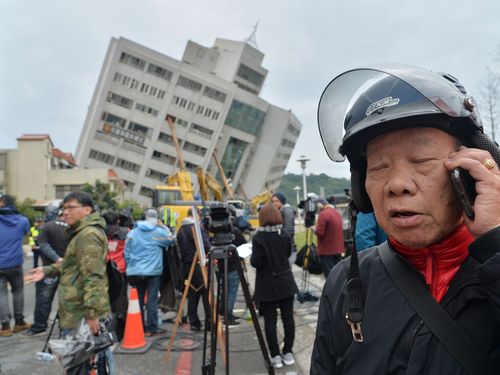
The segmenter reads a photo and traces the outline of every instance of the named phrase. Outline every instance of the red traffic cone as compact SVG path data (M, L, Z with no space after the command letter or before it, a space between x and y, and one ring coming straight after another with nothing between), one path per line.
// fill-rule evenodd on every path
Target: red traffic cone
M122 353L131 352L138 353L142 353L148 350L151 344L146 342L144 332L137 290L136 288L131 288L126 321L124 335L122 342L118 351L116 352Z

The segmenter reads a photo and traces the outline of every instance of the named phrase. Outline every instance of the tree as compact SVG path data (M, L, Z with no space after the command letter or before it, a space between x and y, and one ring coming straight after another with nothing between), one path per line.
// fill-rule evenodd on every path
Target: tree
M33 207L35 200L30 198L25 198L22 202L18 203L16 201L16 207L20 214L28 218L31 224L34 223L36 218L44 215L36 211Z
M500 77L489 68L487 68L487 75L481 90L482 115L485 122L485 127L487 131L489 130L493 140L495 140L499 119L498 120L500 99L499 97L500 91Z
M133 219L135 220L139 220L143 214L144 208L140 206L138 202L133 200L125 200L118 206L119 210L126 208L128 208L131 210Z
M116 199L117 193L110 191L109 185L101 182L97 180L94 185L86 183L82 190L92 196L97 207L101 211L117 210L118 204Z

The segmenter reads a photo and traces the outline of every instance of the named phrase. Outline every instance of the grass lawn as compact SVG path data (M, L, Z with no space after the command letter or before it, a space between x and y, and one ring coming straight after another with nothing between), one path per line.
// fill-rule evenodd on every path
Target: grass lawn
M305 245L306 241L306 229L303 224L300 224L295 226L295 232L296 230L295 237L294 237L297 250L299 250ZM317 240L316 235L315 236L312 232L312 242L317 245Z

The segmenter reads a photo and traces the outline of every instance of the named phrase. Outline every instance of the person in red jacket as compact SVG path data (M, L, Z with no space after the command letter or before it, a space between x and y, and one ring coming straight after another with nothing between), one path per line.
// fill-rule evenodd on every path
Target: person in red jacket
M316 202L319 212L317 224L312 228L317 237L317 251L321 264L325 278L327 278L330 271L341 259L341 254L345 252L343 233L343 221L340 212L338 211L323 198L319 198Z

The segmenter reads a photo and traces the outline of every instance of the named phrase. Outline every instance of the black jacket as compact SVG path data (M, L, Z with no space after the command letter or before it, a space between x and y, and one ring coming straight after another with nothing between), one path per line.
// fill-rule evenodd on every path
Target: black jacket
M288 236L274 232L258 232L254 237L252 243L252 248L251 263L256 269L255 290L254 299L256 302L280 300L292 296L299 291L293 276L288 259L292 251L292 244Z
M362 324L364 343L354 343L351 331L344 317L346 310L346 282L350 260L341 261L329 275L321 298L316 336L311 363L311 374L342 374L453 375L466 373L429 330L405 299L381 263L378 248L374 247L360 254L360 274L364 298L364 312ZM478 345L496 364L496 369L500 367L500 227L475 240L469 247L470 255L455 276L441 304Z

